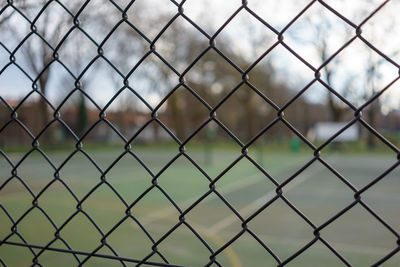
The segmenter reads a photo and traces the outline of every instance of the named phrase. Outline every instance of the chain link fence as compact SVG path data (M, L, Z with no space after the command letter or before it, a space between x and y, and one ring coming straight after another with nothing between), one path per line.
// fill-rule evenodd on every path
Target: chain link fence
M34 16L27 16L27 10L32 2L8 0L1 5L0 20L3 24L13 16L18 16L30 25L30 29L14 47L5 46L4 40L0 40L0 45L8 57L5 64L1 66L0 75L7 79L7 69L16 68L31 82L31 88L20 102L14 105L0 94L0 101L8 118L0 126L0 133L5 131L13 124L18 125L18 130L29 136L31 146L16 163L5 149L0 149L1 156L12 170L0 185L0 194L7 195L7 185L16 181L21 184L32 199L32 204L17 217L4 203L0 203L1 211L12 226L0 241L0 251L6 247L24 247L30 250L33 266L42 266L41 258L49 251L72 255L75 261L68 264L81 266L94 258L105 258L123 266L134 265L178 266L158 248L179 228L187 227L207 250L210 255L205 266L223 266L218 258L244 234L249 234L265 252L273 258L278 266L285 266L304 253L318 241L345 265L352 266L351 262L324 237L324 230L356 206L360 206L381 224L397 240L391 251L375 262L374 266L381 265L400 251L400 238L397 226L389 223L363 201L363 195L379 183L400 164L399 149L365 120L363 113L397 81L398 77L378 90L360 105L356 106L321 77L322 70L339 56L352 42L361 41L393 67L400 70L399 64L363 37L363 26L385 7L389 1L384 1L365 17L361 23L356 24L335 9L325 1L311 1L293 17L291 21L279 31L248 6L248 1L243 1L219 29L211 35L185 13L186 0L169 2L175 7L174 14L152 38L131 21L129 14L135 7L134 0L125 5L113 0L108 1L119 12L120 18L103 38L98 38L81 26L80 21L86 15L90 1L80 1L78 9L72 10L62 1L40 1L40 7ZM396 162L364 186L358 188L323 158L322 151L347 129L357 123L361 124L381 143L397 155ZM314 162L320 163L353 192L353 201L324 222L316 224L285 196L285 190ZM296 52L285 40L285 34L312 6L321 6L353 30L352 35L339 49L326 57L321 65L314 66ZM318 146L313 143L286 118L284 112L314 84L319 84L338 99L341 105L352 111L353 117L344 127ZM251 70L278 47L284 48L314 73L314 78L283 105L279 105L259 88L252 84ZM279 181L269 174L269 170L257 162L247 151L277 123L282 123L312 151L312 159L283 181ZM281 200L307 224L313 233L308 242L289 257L281 258L249 225L260 213L265 212L276 200ZM265 178L274 184L275 190L272 197L250 214L242 214L220 193L216 183L243 158L249 160ZM244 69L219 47L216 39L238 14L248 14L265 26L276 38L272 46L266 47L260 56ZM244 143L219 117L220 108L244 84L263 99L265 105L274 110L274 120L264 123L261 130ZM210 105L186 80L186 74L210 51L214 51L240 75L241 79L229 92L214 105ZM196 160L184 148L211 123L214 123L240 146L241 154L214 177L209 175ZM215 195L241 224L240 229L231 237L214 248L201 232L186 219L209 195ZM175 67L158 50L158 41L178 18L193 26L208 42L207 46L200 52L181 70ZM174 195L168 193L159 182L160 176L170 168L177 159L183 157L190 161L193 169L199 170L207 181L209 189L201 192L201 196L184 208L177 203ZM207 118L186 137L178 136L162 119L162 105L167 102L178 88L183 88L198 100L197 105L201 105L209 112ZM137 92L128 80L149 56L157 57L169 71L173 73L179 81L171 87L154 108L149 102L148 95ZM177 154L168 159L168 163L155 174L132 145L139 134L155 123L163 129L178 147ZM106 115L109 107L122 91L131 91L151 111L151 115L135 133L129 136L121 132ZM126 200L107 178L109 171L117 166L119 159L128 154L134 157L147 171L151 178L146 189L133 201ZM104 47L114 38L113 34L121 24L130 27L147 46L147 50L126 75L120 70L120 66L107 58ZM177 212L177 223L157 237L152 234L152 228L135 215L135 207L145 196L158 190ZM84 207L85 202L101 185L107 185L124 205L125 212L117 223L105 231ZM123 82L123 87L107 99L107 104L102 107L84 89L82 79L98 60L104 60ZM85 149L85 141L99 123L105 123L124 145L124 151L106 168L102 168ZM148 254L143 259L136 256L122 257L109 242L109 237L126 221L131 221L141 229L151 243ZM60 173L69 163L70 158L81 152L100 173L96 184L80 198L64 180ZM81 133L76 133L64 119L60 110L72 95L78 91L94 106L99 110L96 121ZM98 246L94 250L86 251L76 250L63 236L62 231L80 214L87 218L99 234ZM43 207L41 198L52 185L60 182L76 202L75 211L62 222L57 222ZM20 164L34 152L40 153L51 167L54 174L51 180L36 193L19 174ZM96 55L77 72L59 56L59 51L71 35L78 31L85 40L90 42ZM38 141L46 137L55 123L61 125L74 139L75 149L61 161L56 163ZM74 87L59 104L55 105L43 88L48 71L52 65L59 65L73 80ZM53 237L47 244L43 245L28 242L18 226L34 212L38 211L45 216L51 226ZM55 44L49 41L50 35L35 27L51 4L56 4L69 22L68 29ZM18 54L29 38L37 38L49 49L35 77L18 58ZM32 95L39 95L41 106L51 115L35 134L21 117L22 107ZM7 266L6 261L0 258L1 265ZM44 51L33 50L33 56ZM106 248L112 252L108 254L101 252ZM37 117L43 114L36 110ZM246 266L246 258L241 259ZM178 246L186 247L184 242ZM62 246L53 246L61 242ZM152 260L157 255L159 260Z

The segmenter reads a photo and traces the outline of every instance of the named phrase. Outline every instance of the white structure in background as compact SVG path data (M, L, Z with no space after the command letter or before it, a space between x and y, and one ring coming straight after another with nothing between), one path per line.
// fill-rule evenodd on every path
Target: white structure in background
M315 124L315 126L309 131L308 136L310 140L326 140L330 138L339 131L344 128L348 124L345 122L320 122ZM360 134L360 130L358 124L353 124L333 140L338 142L355 141L359 140Z

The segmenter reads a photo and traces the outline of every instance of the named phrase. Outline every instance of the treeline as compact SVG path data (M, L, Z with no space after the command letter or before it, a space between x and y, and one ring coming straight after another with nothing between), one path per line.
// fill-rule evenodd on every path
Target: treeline
M79 26L74 18L62 11L56 2L48 7L41 15L44 22L37 25L35 34L24 40L31 25L18 23L22 18L13 10L0 24L1 31L13 32L8 41L1 41L11 51L24 39L16 55L16 61L23 67L32 83L27 85L38 89L20 105L23 95L18 99L3 99L0 105L0 137L3 143L31 142L30 132L34 136L38 135L49 144L78 139L85 135L85 140L108 142L119 141L119 133L129 139L148 122L157 110L159 122L168 127L175 136L183 141L213 115L217 119L197 134L197 139L205 138L207 131L214 131L215 138L226 140L230 139L224 127L243 142L247 142L282 113L277 111L284 106L284 118L305 136L317 121L347 121L354 117L354 113L328 90L328 94L321 94L319 103L309 101L303 94L297 95L303 86L287 82L294 77L298 78L301 74L288 72L274 65L272 61L280 59L267 56L255 65L254 51L265 51L269 48L263 40L250 40L245 49L240 44L239 37L222 32L211 40L180 15L169 25L176 12L153 9L143 1L134 4L122 19L122 10L106 1L100 1L85 9L79 18ZM171 139L158 122L153 121L137 139L145 142ZM15 1L15 5L30 18L43 7L42 1ZM377 100L367 111L372 126L386 125ZM269 138L293 136L293 132L282 122L267 131ZM330 66L321 71L328 87L334 87L335 68ZM326 46L320 46L318 51L323 61L330 55ZM71 3L68 8L74 15L82 6L78 3ZM11 119L15 107L19 116L18 121ZM348 82L341 85L350 88L352 84ZM92 128L100 118L101 123ZM43 38L47 42L39 41L38 37ZM51 19L52 23L44 23Z

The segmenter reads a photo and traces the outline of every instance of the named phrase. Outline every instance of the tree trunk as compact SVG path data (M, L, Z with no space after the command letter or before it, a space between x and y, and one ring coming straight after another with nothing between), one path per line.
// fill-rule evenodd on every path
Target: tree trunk
M85 98L83 94L80 94L79 103L78 103L77 122L77 132L79 137L81 137L84 133L88 121L87 114L87 110Z
M246 106L246 113L245 111L246 116L245 120L247 123L247 130L246 135L247 141L251 140L256 134L257 115L256 110L257 107L256 102L256 96L249 93L246 97L246 102L245 100Z
M153 134L154 140L152 141L157 142L161 141L160 140L159 131L160 128L158 123L152 123Z
M176 136L182 141L185 137L185 124L183 116L183 111L182 100L178 94L174 93L168 98L167 107L169 116L169 120L171 125L172 126Z
M342 117L343 117L344 109L340 107L334 102L333 95L330 91L329 93L328 100L328 104L330 112L331 112L331 117L332 121L337 122L341 121Z
M371 103L366 115L367 115L369 125L373 128L375 129L376 127L376 118L379 111L379 104L376 100ZM368 131L367 138L367 147L372 150L373 149L375 148L376 144L376 139L374 134L370 131Z
M43 130L50 121L50 115L48 111L48 105L45 99L46 93L46 89L48 78L49 72L47 69L42 75L39 79L40 89L40 91L44 97L42 97L41 95L38 103L39 117L39 126L38 133ZM54 139L54 127L48 127L42 135L45 142L46 143L53 143Z

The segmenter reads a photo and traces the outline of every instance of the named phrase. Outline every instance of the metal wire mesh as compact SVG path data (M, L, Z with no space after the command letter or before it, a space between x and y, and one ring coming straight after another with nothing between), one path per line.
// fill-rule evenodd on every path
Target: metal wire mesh
M176 266L157 249L176 229L186 226L209 252L209 261L207 265L223 266L218 260L219 255L245 233L250 234L263 249L274 258L278 266L286 265L307 250L318 241L322 242L344 265L351 266L350 262L324 238L323 232L326 227L357 205L361 206L397 239L392 251L373 264L378 266L400 251L400 237L398 232L363 201L363 194L372 188L399 165L400 156L390 168L361 188L356 187L321 156L321 151L353 124L360 123L386 146L399 155L399 149L366 122L361 113L385 92L399 77L380 90L359 107L355 106L321 78L321 70L355 40L361 41L396 68L400 67L393 59L386 55L362 36L363 26L389 2L384 2L374 10L359 24L354 23L324 1L311 1L280 31L272 26L248 6L248 1L243 1L226 21L214 34L210 35L190 18L184 11L186 1L170 0L176 9L175 13L153 39L135 26L127 15L135 0L123 7L112 0L108 1L120 12L121 18L99 43L79 23L90 1L82 2L78 10L72 11L60 1L45 1L34 18L28 17L17 1L8 0L0 11L0 19L6 19L7 12L18 13L30 26L30 30L13 50L9 50L1 41L0 46L7 51L9 59L6 65L0 70L0 75L5 75L7 69L13 66L19 69L32 82L32 87L19 104L13 107L0 95L0 100L7 108L9 119L0 127L0 132L5 131L10 124L15 123L31 138L32 145L19 162L14 164L7 153L0 149L0 154L12 168L10 176L0 187L0 194L5 190L8 183L16 180L25 187L33 199L32 204L20 217L13 217L4 205L0 203L1 210L5 213L12 224L9 234L0 243L0 248L6 246L20 246L29 248L32 255L32 266L41 266L41 255L48 250L74 255L76 262L71 264L83 265L90 259L95 257L106 258L119 262L123 267L131 263L139 265ZM320 225L316 224L307 217L290 201L285 196L285 188L314 162L320 162L344 184L353 191L354 201ZM339 131L321 145L316 146L310 141L285 118L284 112L294 101L300 97L315 83L321 84L338 98L343 104L354 112L353 118ZM335 16L354 30L353 36L319 66L314 66L294 51L284 40L285 34L300 17L314 5L321 5ZM124 82L124 87L112 96L103 109L98 106L99 111L97 121L81 135L74 133L58 111L74 92L80 92L92 103L96 106L96 101L82 89L81 78L100 59L105 60L114 71L120 74ZM292 98L283 105L279 106L259 89L251 83L249 73L259 62L278 46L283 47L312 71L316 76ZM248 149L264 134L280 121L307 146L313 151L313 158L283 182L278 182L259 164L248 153ZM249 226L250 222L277 200L281 200L303 220L313 231L313 235L307 244L287 258L280 258ZM250 215L244 216L228 202L216 187L216 183L243 158L247 159L275 185L275 195ZM215 39L239 13L247 13L260 22L275 35L276 40L272 46L267 48L247 69L243 69L218 48ZM275 110L276 116L245 144L218 118L219 108L243 85L247 85ZM202 168L185 150L185 146L211 122L215 123L241 147L241 155L230 164L216 177L210 177ZM242 78L216 105L210 106L185 80L185 76L208 51L214 51L233 67ZM214 249L208 244L206 239L184 218L210 194L215 194L241 223L241 229L229 241ZM193 26L203 36L208 39L208 45L183 71L179 71L157 51L157 42L177 18L182 19ZM209 112L208 118L185 138L180 140L158 116L161 107L179 87L183 87L195 97ZM168 194L158 182L158 178L180 157L187 158L204 176L208 181L209 189L184 209L177 204L173 196ZM144 60L152 55L161 60L167 68L178 77L179 83L175 85L155 108L146 102L146 96L138 94L127 81ZM154 173L136 153L131 144L144 129L152 123L156 123L165 130L179 147L177 153L158 173ZM151 117L133 136L126 136L106 118L107 108L123 90L129 90L137 95L151 110ZM106 178L109 171L125 154L130 154L139 161L152 177L148 188L133 202L127 202ZM177 223L159 238L153 237L147 226L140 221L132 210L139 200L154 190L159 190L174 207L179 214ZM118 65L112 63L104 54L103 47L113 38L112 34L122 24L126 24L138 34L148 46L147 51L127 75L123 75ZM105 233L96 222L82 206L85 202L100 186L106 184L125 206L125 214L118 223ZM119 137L125 143L125 149L107 169L103 169L85 150L83 145L91 131L101 122L106 123ZM144 258L128 258L119 256L106 239L126 220L133 220L145 234L152 244L150 253ZM60 176L61 170L75 153L83 153L101 174L97 184L80 199ZM81 32L97 49L96 54L77 76L59 57L59 50L73 32ZM61 232L77 215L84 215L98 231L101 237L98 247L92 251L75 251L62 236ZM76 201L76 210L61 224L57 224L45 210L41 208L41 197L54 182L61 182ZM59 63L75 81L75 89L56 107L39 88L40 79L51 65ZM76 149L59 164L55 163L41 147L38 141L56 123L60 123L73 135L76 143ZM54 170L53 178L38 193L34 192L19 174L18 170L21 162L35 151L40 153ZM57 3L65 12L71 21L70 27L54 47L34 26L52 2ZM51 50L48 61L36 77L32 76L16 60L16 55L26 40L35 36L47 44L47 48ZM46 245L30 244L19 231L18 225L34 210L39 210L47 219L53 228L54 238ZM35 135L19 118L21 106L34 93L40 95L53 115L43 128ZM55 248L53 244L60 241L65 245L65 249ZM162 258L163 262L155 262L150 259L154 254ZM99 252L105 246L113 253L108 255ZM9 240L13 237L18 237L19 242ZM0 259L1 265L7 265Z

